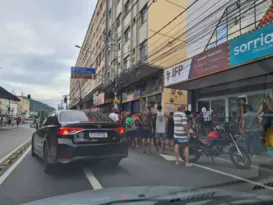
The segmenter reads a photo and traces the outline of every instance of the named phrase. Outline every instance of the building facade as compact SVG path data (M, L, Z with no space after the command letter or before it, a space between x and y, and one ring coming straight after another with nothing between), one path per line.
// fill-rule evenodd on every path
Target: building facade
M102 74L104 71L104 44L105 22L105 0L98 0L98 1L89 25L82 45L80 48L80 50L75 66L80 67L89 67L96 68L97 76L95 79L91 79L87 80L83 79L82 80L76 79L71 79L70 84L69 107L73 108L77 107L81 103L84 109L88 108L92 106L93 96L92 92L99 88L102 84ZM79 100L82 99L82 102Z
M246 103L253 105L255 112L259 108L265 96L272 96L273 81L272 74L273 70L272 66L273 26L273 8L271 0L263 0L259 1L249 0L242 0L240 1L212 1L209 3L201 2L193 7L189 10L187 30L187 61L191 61L188 71L187 77L181 76L178 80L174 75L165 72L165 80L171 82L165 86L174 89L183 89L188 90L188 103L192 110L199 112L203 106L213 109L217 116L229 119L237 117L238 104L241 98L246 99ZM198 16L201 16L203 12L200 9L198 15L194 15L198 8L203 8L205 16L198 20ZM186 59L180 63L185 65ZM189 3L195 2L191 0ZM189 40L194 39L194 41Z
M144 111L148 103L155 109L157 105L162 104L167 112L174 111L174 107L179 104L187 102L187 95L185 91L179 91L168 89L163 89L163 70L168 66L178 62L182 57L186 55L186 50L183 52L173 52L169 58L162 57L164 51L159 47L163 46L169 48L174 48L177 42L169 43L174 38L166 33L170 32L168 27L161 29L171 20L185 9L186 1L181 5L163 1L133 0L122 0L118 1L109 1L109 12L108 55L107 69L105 69L104 74L107 79L103 88L99 93L94 93L95 104L104 110L108 110L114 105L111 105L114 97L114 92L117 92L120 103L119 108L134 113ZM177 19L186 23L186 13ZM161 15L164 10L164 16ZM181 28L178 25L176 29Z

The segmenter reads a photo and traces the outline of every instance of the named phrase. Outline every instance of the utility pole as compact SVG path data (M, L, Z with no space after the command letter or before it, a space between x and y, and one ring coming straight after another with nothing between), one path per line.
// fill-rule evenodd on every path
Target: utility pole
M105 61L104 66L104 76L107 77L108 67L108 49L109 33L109 0L105 0L106 5L105 26L105 58L104 63ZM106 78L104 78L104 86L105 86L107 82Z
M78 109L80 109L78 110L82 109L82 98L81 87L81 83L79 79L78 82L79 94L80 96Z

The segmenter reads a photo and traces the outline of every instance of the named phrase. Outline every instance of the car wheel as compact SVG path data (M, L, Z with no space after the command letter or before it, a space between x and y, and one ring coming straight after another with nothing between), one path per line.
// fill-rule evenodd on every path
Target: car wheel
M49 174L53 172L53 166L52 164L48 162L48 149L46 145L45 145L43 149L43 169L45 173Z
M31 156L35 157L36 156L37 156L35 152L34 151L33 139L32 138L31 149Z

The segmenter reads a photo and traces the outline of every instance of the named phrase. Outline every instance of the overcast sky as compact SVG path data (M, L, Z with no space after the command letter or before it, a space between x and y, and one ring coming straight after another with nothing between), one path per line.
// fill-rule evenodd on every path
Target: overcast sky
M79 50L73 46L77 44L81 45L96 5L97 0L0 0L0 68L0 85L10 92L13 91L17 94L22 92L26 95L30 93L33 98L55 107L59 103L62 96L69 93L70 67L75 65Z

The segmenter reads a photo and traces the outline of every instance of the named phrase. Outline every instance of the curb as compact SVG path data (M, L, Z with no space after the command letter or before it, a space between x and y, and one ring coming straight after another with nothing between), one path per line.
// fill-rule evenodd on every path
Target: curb
M31 145L31 138L25 142L24 143L20 145L12 151L7 155L0 159L0 176L3 175L4 172L8 170L10 166L18 160L21 156Z

